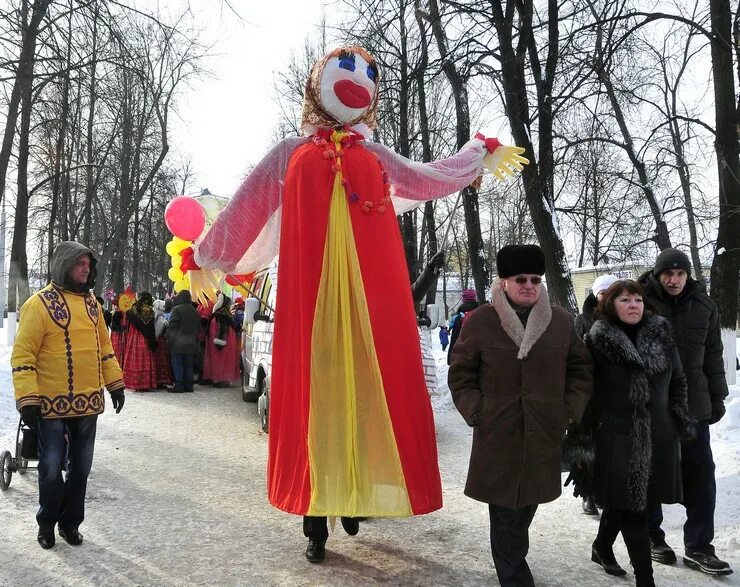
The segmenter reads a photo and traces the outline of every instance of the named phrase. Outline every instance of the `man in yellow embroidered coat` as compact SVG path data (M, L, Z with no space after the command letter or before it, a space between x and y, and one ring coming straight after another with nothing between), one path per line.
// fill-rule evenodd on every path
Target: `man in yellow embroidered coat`
M37 515L39 544L46 549L53 547L55 542L54 526L58 523L60 536L73 546L81 544L83 538L78 529L84 518L84 507L87 479L92 464L97 416L104 411L104 387L108 389L117 414L124 405L124 387L121 370L115 357L99 303L90 291L94 285L97 261L92 251L78 242L60 242L54 250L50 266L52 282L30 298L21 308L19 325L11 360L14 387L17 407L25 424L38 431L39 509ZM66 481L62 479L62 468L68 453L69 465Z

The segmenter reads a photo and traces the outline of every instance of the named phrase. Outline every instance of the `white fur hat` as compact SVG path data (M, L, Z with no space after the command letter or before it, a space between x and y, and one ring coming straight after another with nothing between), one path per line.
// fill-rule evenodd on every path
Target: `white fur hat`
M598 296L599 293L605 291L612 285L617 281L619 281L618 277L612 274L605 274L607 275L602 275L596 278L593 284L592 289L594 296Z

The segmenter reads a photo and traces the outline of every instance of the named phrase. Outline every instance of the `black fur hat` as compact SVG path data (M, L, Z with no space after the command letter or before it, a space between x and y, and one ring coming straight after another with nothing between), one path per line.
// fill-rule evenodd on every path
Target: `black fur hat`
M543 251L538 245L508 245L499 250L496 260L497 270L499 278L504 278L522 274L530 274L543 275L545 272L545 259Z

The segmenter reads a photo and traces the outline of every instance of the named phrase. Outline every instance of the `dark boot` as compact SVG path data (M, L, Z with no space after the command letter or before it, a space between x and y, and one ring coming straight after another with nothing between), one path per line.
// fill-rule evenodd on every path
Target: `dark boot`
M341 517L341 522L342 526L348 535L353 536L357 535L359 528L359 518L345 517Z
M612 549L610 548L599 551L595 542L592 548L592 553L591 560L596 563L602 566L602 567L607 574L615 576L622 576L626 575L626 571L617 563Z
M312 563L319 563L324 561L325 557L325 540L320 540L310 539L306 550L305 555L308 561Z
M51 549L55 544L55 539L54 526L39 526L39 528L37 536L37 540L41 547L45 549Z
M587 515L598 515L598 510L595 504L593 497L584 497L582 504L583 513Z
M648 574L641 574L636 571L635 574L636 584L635 582L636 587L655 587L654 577L653 579L652 571Z
M65 529L60 526L59 529L59 533L60 537L64 539L67 543L73 546L77 546L82 544L83 540L83 535L76 529L73 530L69 529Z
M664 539L651 539L651 556L652 560L659 563L668 565L676 563L676 555L672 548L668 546Z
M689 567L700 571L709 575L719 576L732 574L733 571L728 563L719 559L712 552L711 554L698 551L692 551L686 550L683 559L684 564Z

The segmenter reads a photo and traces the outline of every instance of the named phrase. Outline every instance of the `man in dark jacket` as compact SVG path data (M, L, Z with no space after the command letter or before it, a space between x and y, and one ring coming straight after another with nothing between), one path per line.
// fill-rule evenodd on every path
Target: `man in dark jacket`
M492 303L481 306L467 316L453 352L448 381L456 407L473 431L473 443L465 495L489 504L492 555L501 586L530 586L534 584L526 559L528 548L528 530L538 505L556 499L561 493L561 441L569 420L579 421L591 396L593 384L592 360L583 342L576 334L572 317L562 308L550 304L540 278L545 271L544 253L537 245L505 246L497 255L498 279L492 287Z
M724 401L728 394L723 361L723 352L717 307L706 293L702 285L690 277L691 266L688 256L677 249L671 248L662 251L657 258L654 269L639 278L646 300L670 322L688 384L688 403L691 413L699 423L697 441L682 445L682 464L684 483L684 501L688 518L684 526L685 564L709 574L728 574L732 572L729 564L717 558L712 543L714 535L714 513L716 496L715 469L710 443L709 426L719 421L725 413ZM660 505L651 513L650 528L653 561L671 565L676 559L675 552L665 543L665 532L660 528L663 518Z
M199 313L193 305L190 292L185 290L178 293L174 299L172 313L167 327L166 336L169 343L175 382L174 386L170 391L174 393L193 392L193 358L198 349L197 337L201 326L201 319Z

